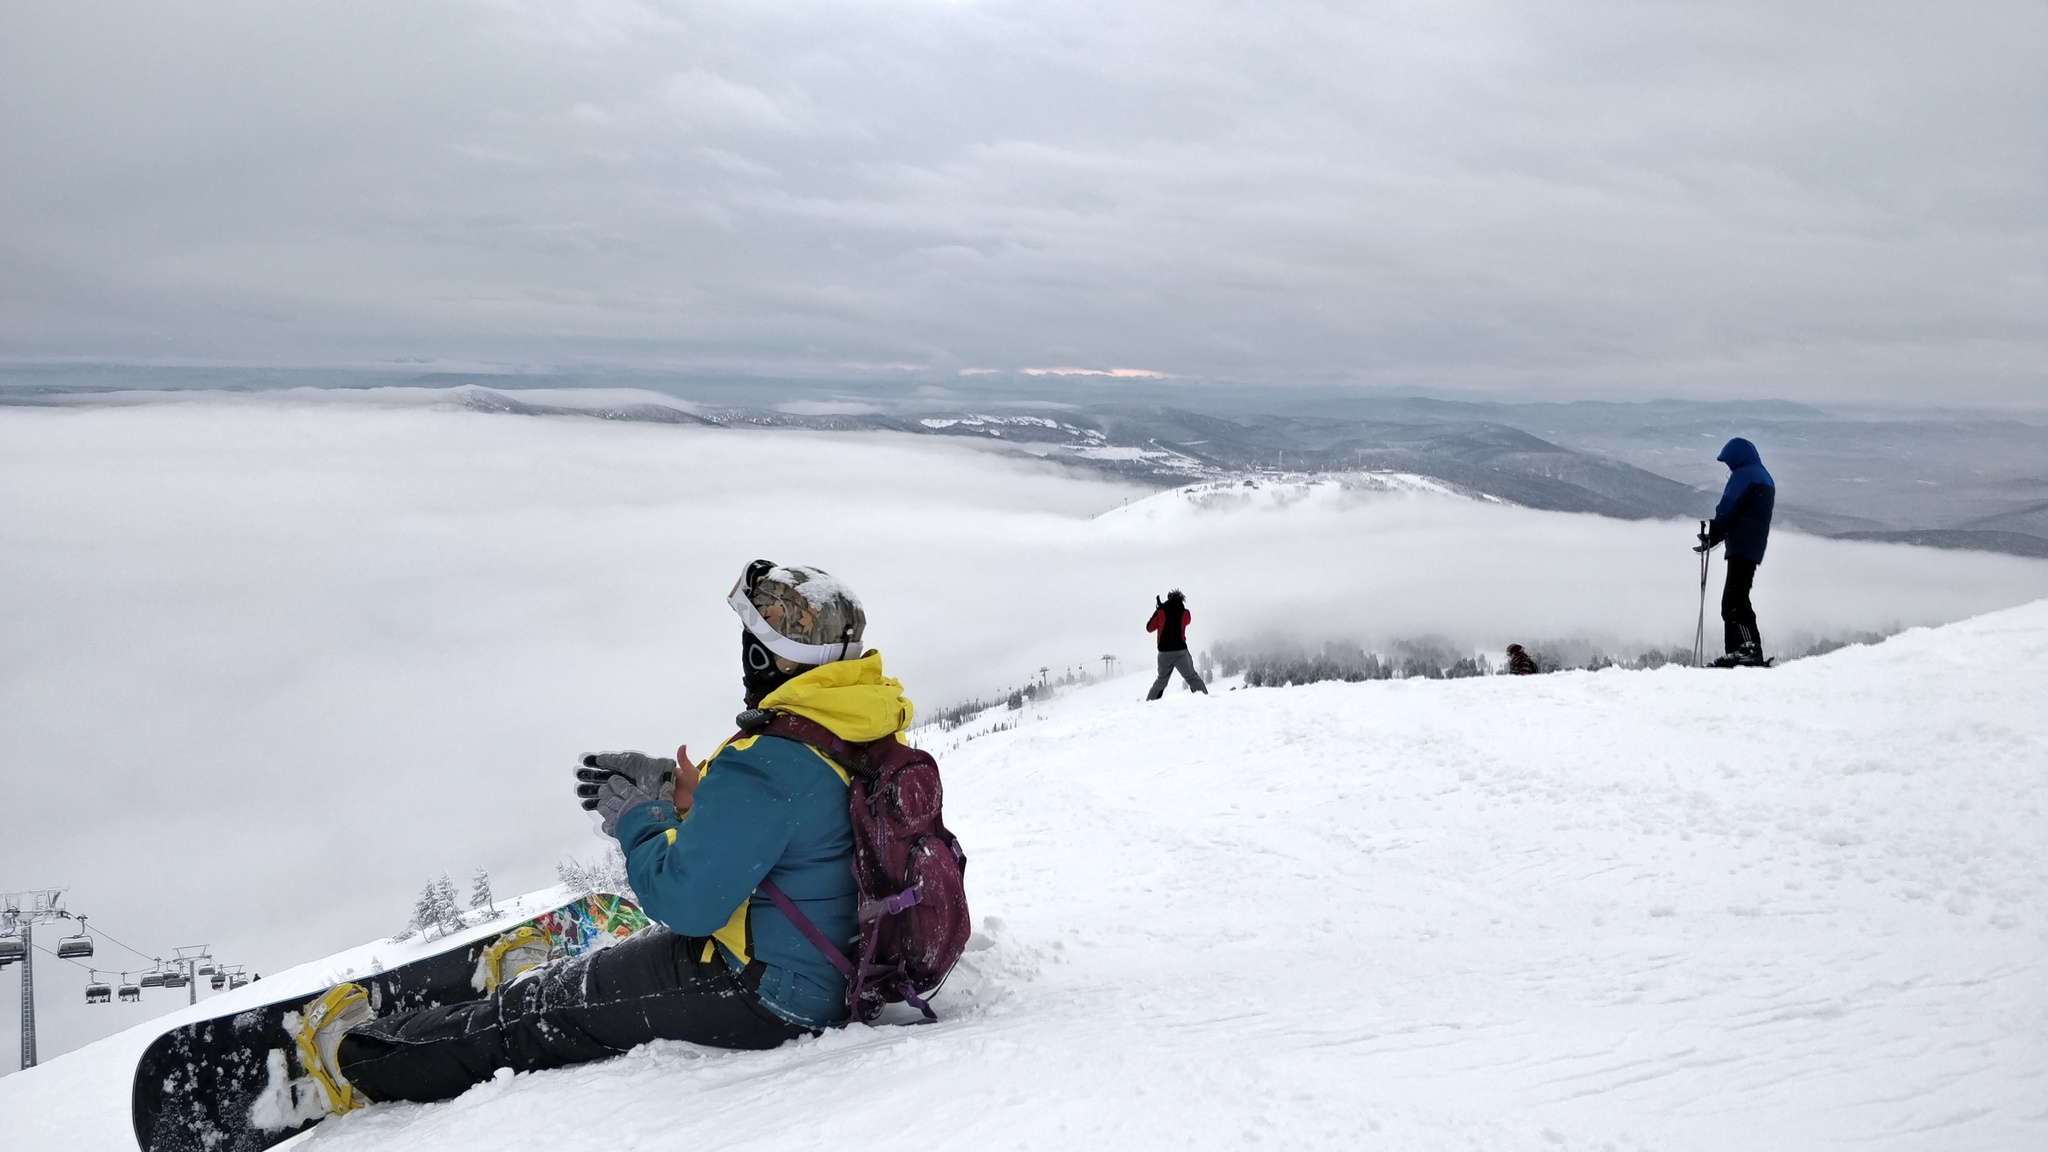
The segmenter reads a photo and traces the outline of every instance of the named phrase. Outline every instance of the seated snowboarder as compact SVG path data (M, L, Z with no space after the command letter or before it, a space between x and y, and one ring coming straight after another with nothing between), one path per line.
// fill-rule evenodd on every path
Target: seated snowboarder
M1740 437L1729 440L1716 459L1729 467L1730 475L1710 525L1695 551L1703 552L1725 541L1726 578L1721 602L1725 655L1713 661L1715 667L1766 666L1757 620L1750 598L1755 573L1765 554L1775 500L1775 482L1763 465L1752 442Z
M1520 644L1509 644L1506 649L1508 673L1514 675L1532 675L1540 672L1539 666Z
M362 986L345 983L307 1004L296 1040L302 1064L332 1114L384 1100L434 1101L454 1097L504 1067L520 1073L606 1058L658 1037L736 1049L767 1049L847 1018L845 978L756 887L769 878L826 936L844 946L858 933L846 771L804 742L760 734L729 741L699 767L680 748L675 761L626 751L585 756L577 770L577 796L621 845L633 887L653 925L608 948L547 964L545 950L514 941L502 957L504 981L481 1000L374 1018ZM753 562L728 598L742 620L741 671L746 705L804 717L852 744L902 732L913 713L898 681L884 676L879 652L861 650L865 611L852 593L820 569Z
M1147 631L1157 633L1158 662L1157 677L1146 698L1150 702L1161 698L1174 672L1179 671L1190 690L1206 694L1206 686L1198 674L1186 643L1185 630L1191 619L1180 590L1174 588L1163 599L1155 597L1155 610L1147 625Z

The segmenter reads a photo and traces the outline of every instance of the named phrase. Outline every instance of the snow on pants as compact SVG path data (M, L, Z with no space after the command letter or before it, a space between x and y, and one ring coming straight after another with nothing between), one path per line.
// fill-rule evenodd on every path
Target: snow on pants
M772 1014L718 954L704 960L705 939L682 937L656 924L610 947L548 964L531 975L498 988L487 999L393 1015L353 1028L340 1042L336 1060L347 1081L374 1101L401 1100L427 1102L452 1098L504 1068L519 1072L556 1068L613 1056L652 1039L665 1038L733 1049L769 1049L810 1031Z
M1729 557L1726 562L1726 575L1720 613L1724 623L1724 645L1726 653L1733 654L1753 644L1757 654L1762 653L1757 618L1751 603L1750 595L1757 566L1756 562L1738 557Z
M1206 687L1197 673L1190 652L1183 649L1175 651L1162 651L1158 652L1157 677L1147 696L1147 700L1157 700L1161 698L1174 672L1178 670L1191 691L1206 693Z

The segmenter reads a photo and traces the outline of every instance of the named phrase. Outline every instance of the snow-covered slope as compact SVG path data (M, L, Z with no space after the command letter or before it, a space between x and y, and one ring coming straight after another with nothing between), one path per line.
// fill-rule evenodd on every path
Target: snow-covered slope
M1432 477L1393 471L1363 471L1335 474L1276 473L1197 482L1161 492L1103 513L1097 521L1116 523L1133 521L1172 522L1206 514L1257 512L1302 507L1334 512L1357 494L1383 495L1393 493L1457 497L1493 504L1508 503L1493 496L1468 491Z
M949 778L949 818L971 849L970 890L982 928L932 1027L853 1028L758 1055L659 1043L597 1066L498 1080L440 1107L382 1106L319 1128L304 1150L908 1147L1017 1148L2012 1149L2048 1148L2048 876L2042 811L2048 795L2048 601L1763 672L1668 669L1230 691L1142 704L1136 677L1085 688L1021 714L1013 731L933 736ZM139 1045L122 1035L0 1082L0 1144L81 1152L125 1148L126 1060Z
M292 997L308 996L380 966L390 968L454 945L491 937L518 923L560 906L576 896L568 888L554 887L495 903L496 917L474 912L468 928L427 941L416 935L399 942L375 941L259 979L240 989L207 996L188 1008L178 1009L37 1066L0 1079L0 1149L134 1149L134 1145L127 1098L136 1063L151 1041L166 1031L194 1020L215 1018Z

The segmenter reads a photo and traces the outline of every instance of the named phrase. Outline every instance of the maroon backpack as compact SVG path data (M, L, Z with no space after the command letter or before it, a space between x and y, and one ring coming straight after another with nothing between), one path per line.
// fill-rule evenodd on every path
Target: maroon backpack
M928 753L902 744L893 735L867 744L848 743L820 724L792 714L749 709L738 717L744 734L778 736L809 745L845 769L850 777L849 802L853 843L852 866L857 885L859 934L853 957L819 930L777 886L764 879L758 888L847 979L847 1002L854 1021L869 1022L890 1002L907 1002L920 1010L928 1022L937 1018L926 999L936 992L960 956L972 929L964 888L965 851L941 820L942 788L937 764Z

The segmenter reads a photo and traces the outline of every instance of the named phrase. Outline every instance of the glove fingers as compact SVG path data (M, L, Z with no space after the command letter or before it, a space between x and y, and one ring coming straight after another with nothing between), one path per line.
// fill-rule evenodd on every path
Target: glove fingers
M589 754L584 757L583 762L586 767L599 768L630 775L638 775L649 762L650 758L644 754L636 751L623 751Z
M575 773L576 779L580 782L593 785L598 785L609 779L615 778L618 774L610 770L597 768L578 768Z

